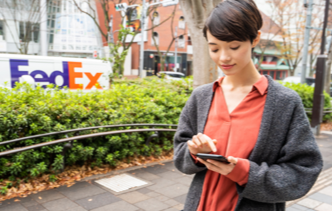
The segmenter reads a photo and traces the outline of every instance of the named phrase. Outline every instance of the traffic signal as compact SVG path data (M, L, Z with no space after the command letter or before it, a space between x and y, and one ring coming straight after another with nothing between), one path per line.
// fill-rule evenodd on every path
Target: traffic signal
M127 7L128 7L127 3L122 3L120 4L116 4L115 7L116 11L126 11Z

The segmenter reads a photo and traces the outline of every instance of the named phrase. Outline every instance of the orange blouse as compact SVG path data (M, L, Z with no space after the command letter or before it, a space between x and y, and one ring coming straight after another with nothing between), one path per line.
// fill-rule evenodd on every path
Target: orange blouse
M248 180L250 164L247 159L254 147L258 136L265 103L267 94L268 81L266 77L262 76L253 86L252 90L234 110L229 114L221 86L220 85L224 77L217 80L213 87L215 94L210 109L204 132L209 138L217 140L217 152L213 153L225 156L232 156L238 158L238 162L232 172L225 176L213 171L208 170L205 176L202 193L199 205L197 211L230 211L235 209L238 199L238 194L236 188L236 183L242 186L246 184Z

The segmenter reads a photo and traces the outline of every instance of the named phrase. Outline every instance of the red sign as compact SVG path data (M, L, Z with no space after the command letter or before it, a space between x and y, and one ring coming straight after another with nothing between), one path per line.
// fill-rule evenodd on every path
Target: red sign
M97 58L98 54L99 53L95 50L94 52L93 50L93 58Z

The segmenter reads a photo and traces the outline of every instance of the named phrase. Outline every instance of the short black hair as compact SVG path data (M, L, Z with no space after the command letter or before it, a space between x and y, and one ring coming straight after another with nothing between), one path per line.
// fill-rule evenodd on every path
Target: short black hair
M261 28L263 24L262 17L255 3L251 0L225 0L217 5L212 11L206 22L203 30L204 36L207 40L207 31L209 31L213 36L222 41L230 42L235 40L238 41L245 41L250 40L251 44L257 36L258 32Z

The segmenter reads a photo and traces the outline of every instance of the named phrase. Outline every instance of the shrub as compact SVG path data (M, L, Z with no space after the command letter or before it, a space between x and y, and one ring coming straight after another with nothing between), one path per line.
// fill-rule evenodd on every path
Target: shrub
M139 123L152 123L177 124L180 113L192 90L189 80L184 81L167 82L154 77L127 84L126 81L115 82L109 90L88 92L63 90L49 86L46 91L40 87L33 89L26 84L19 84L12 90L0 88L0 142L17 138L46 133L93 126ZM77 141L73 141L73 147L66 152L66 165L90 163L91 166L99 166L106 163L115 166L118 161L136 155L159 155L163 151L169 151L173 148L171 143L173 132L163 132L158 140L153 140L149 146L145 146L145 140L154 133L148 131L141 133L132 133L92 138ZM0 158L0 178L7 178L11 175L17 178L34 177L47 173L56 174L62 167L63 158L62 154L64 143L27 151ZM0 146L0 151L8 150L63 138L66 136L62 134L14 143ZM99 128L101 129L80 132L80 135L130 128L119 128L111 129ZM74 132L67 137L75 136ZM3 187L2 194L7 190ZM49 179L55 181L54 177Z
M301 98L302 100L302 102L305 108L310 108L310 112L313 107L313 103L314 87L312 87L306 84L302 84L290 83L288 82L283 84L284 86L289 88L297 92ZM324 91L324 109L331 108L331 98L329 94ZM332 118L332 114L331 113L329 114L325 114L323 117L323 121L326 121L331 119ZM311 120L312 113L307 113L308 119Z

